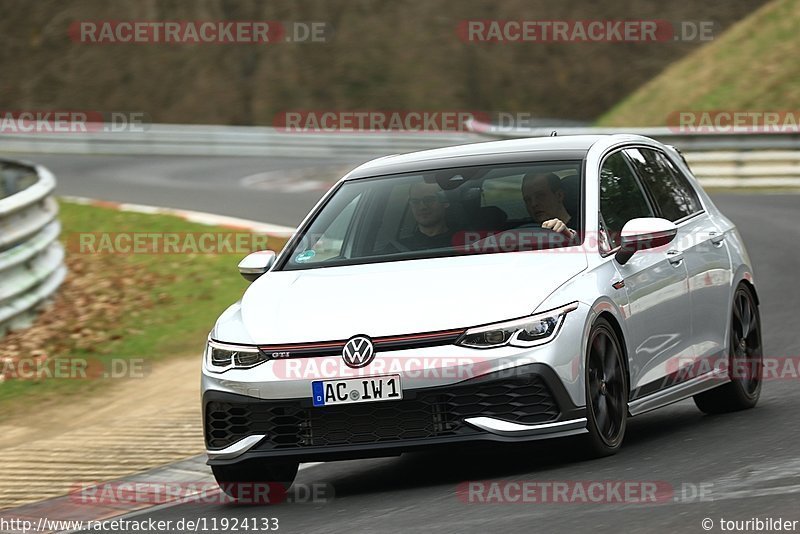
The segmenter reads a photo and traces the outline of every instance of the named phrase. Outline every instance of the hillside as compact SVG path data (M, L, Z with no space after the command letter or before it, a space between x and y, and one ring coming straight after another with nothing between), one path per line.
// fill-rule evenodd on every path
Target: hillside
M766 0L732 0L687 3L656 0L574 0L565 3L548 0L444 0L387 2L376 0L306 0L275 2L221 0L114 2L103 0L38 0L34 2L0 0L0 110L41 110L64 109L143 112L155 122L242 124L271 124L276 114L286 110L332 109L451 110L526 112L538 116L591 121L666 67L704 44L699 42L608 43L471 43L460 40L456 29L463 19L549 20L622 19L713 20L719 32L749 14ZM89 44L71 41L67 29L78 21L139 20L221 20L323 21L333 28L332 38L326 43L279 43L262 46L235 44L190 45L158 44Z
M800 52L800 3L796 0L773 0L745 19L734 25L719 38L670 66L600 118L598 124L608 126L649 125L664 125L669 114L677 111L716 110L755 111L761 110L784 111L800 109L800 63L797 59Z

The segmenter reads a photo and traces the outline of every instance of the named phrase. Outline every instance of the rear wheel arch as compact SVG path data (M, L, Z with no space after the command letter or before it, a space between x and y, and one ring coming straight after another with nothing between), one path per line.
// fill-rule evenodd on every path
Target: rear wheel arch
M750 294L753 298L756 308L759 308L760 304L760 300L751 276L750 271L746 270L740 272L734 277L735 283L731 287L730 299L728 307L729 311L733 305L734 298L737 291L740 287L744 287ZM728 344L731 326L730 323L726 326L725 339L725 346L729 349Z
M759 400L762 385L763 353L763 341L761 329L759 308L755 291L748 279L738 281L733 292L731 308L731 319L727 335L727 348L730 380L724 384L693 396L695 403L700 410L708 414L716 414L754 408ZM742 375L733 371L745 371ZM739 329L734 327L738 320Z

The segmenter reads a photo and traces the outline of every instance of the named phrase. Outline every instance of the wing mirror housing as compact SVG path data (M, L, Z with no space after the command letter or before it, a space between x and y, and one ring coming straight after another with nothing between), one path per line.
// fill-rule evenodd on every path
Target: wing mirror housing
M625 224L621 232L621 245L615 256L616 261L622 265L626 264L637 251L661 247L673 241L677 234L678 228L674 223L662 218L634 218Z
M252 252L239 262L238 267L240 273L243 278L249 282L253 282L270 269L274 263L276 258L276 252L269 250Z

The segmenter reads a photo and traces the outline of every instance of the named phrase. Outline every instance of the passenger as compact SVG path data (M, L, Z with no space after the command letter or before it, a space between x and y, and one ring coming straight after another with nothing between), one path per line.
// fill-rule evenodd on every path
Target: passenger
M410 187L408 200L416 225L413 233L410 237L399 240L400 244L411 250L421 250L448 247L452 245L452 233L448 226L446 219L446 213L449 206L443 192L438 185L426 183L415 183Z

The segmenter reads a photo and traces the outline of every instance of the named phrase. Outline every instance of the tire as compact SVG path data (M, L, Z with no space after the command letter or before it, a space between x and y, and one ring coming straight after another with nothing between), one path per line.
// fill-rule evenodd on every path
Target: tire
M282 502L286 499L287 493L295 479L299 466L298 462L274 463L267 463L251 460L228 465L215 465L211 466L213 474L221 490L231 498L242 504L272 504Z
M741 283L734 294L729 337L729 350L728 371L731 381L721 386L694 396L695 405L703 412L709 414L717 414L749 409L755 407L760 396L762 382L763 360L760 315L751 290Z
M627 423L628 409L628 382L623 363L624 355L620 341L615 331L606 319L600 317L594 324L588 338L585 372L587 427L589 434L586 438L588 452L591 457L602 457L614 454L618 451L623 441Z

